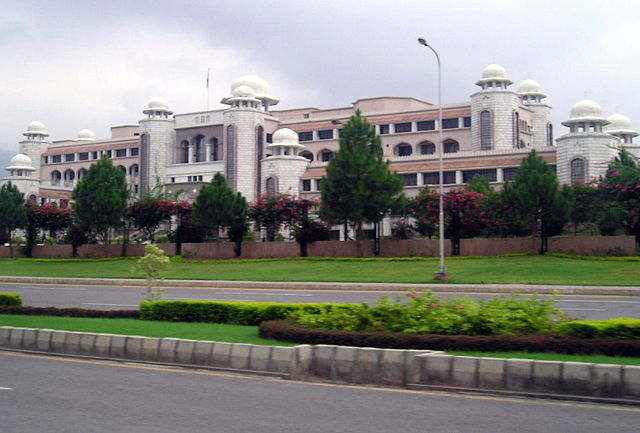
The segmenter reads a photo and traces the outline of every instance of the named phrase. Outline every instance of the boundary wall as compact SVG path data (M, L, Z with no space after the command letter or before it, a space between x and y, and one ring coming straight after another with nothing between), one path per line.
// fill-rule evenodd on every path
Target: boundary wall
M549 239L549 251L568 254L605 256L613 254L631 256L636 254L635 236L590 236L588 237L554 237ZM462 239L460 243L460 256L490 256L521 253L536 254L539 249L539 238L484 238ZM320 241L308 244L308 257L374 257L374 241ZM438 240L401 240L381 239L380 244L380 257L438 257ZM276 258L292 258L300 256L300 248L297 242L244 242L242 248L242 259ZM235 259L234 244L229 242L217 243L182 243L182 253L186 258L196 260ZM71 245L34 246L33 258L71 258ZM78 248L78 258L105 258L105 249L103 245L83 245ZM144 256L144 244L128 244L127 249L127 256ZM109 245L106 253L108 257L121 257L122 245ZM158 244L168 255L175 255L175 245L170 243ZM0 251L0 258L10 257L9 247L1 246ZM445 242L445 256L451 256L451 241ZM21 257L21 247L14 245L14 257Z
M430 351L366 348L324 345L301 345L293 347L279 347L166 338L155 338L10 327L2 326L0 330L0 348L18 350L121 360L131 360L211 368L271 375L293 380L320 381L424 389L467 391L602 401L640 405L640 366L630 366L568 362L486 358L448 355L438 351Z

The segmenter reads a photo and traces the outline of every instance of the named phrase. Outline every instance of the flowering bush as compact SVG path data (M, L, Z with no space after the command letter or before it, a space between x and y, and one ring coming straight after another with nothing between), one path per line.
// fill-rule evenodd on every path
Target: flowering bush
M288 194L272 194L270 195L260 195L255 203L249 207L249 217L259 225L274 233L278 231L282 226L289 227L300 227L308 216L309 211L319 203L317 201L298 198Z
M443 300L427 291L421 293L410 292L393 300L387 297L381 298L375 306L361 304L315 314L304 314L297 319L302 326L314 328L351 331L384 332L396 332L418 334L472 335L530 335L550 332L555 324L565 319L565 314L554 308L555 299L542 300L536 295L527 298L515 296L476 300L465 297Z
M127 210L127 216L133 223L135 227L142 231L147 239L153 240L153 234L156 230L162 221L169 220L172 215L176 215L181 216L187 214L191 211L191 206L187 201L174 202L167 200L141 200L129 206Z
M29 202L27 205L27 209L33 216L36 227L45 230L49 230L53 237L56 231L62 230L70 226L73 222L74 216L72 210L69 208L58 207L56 203L38 205L40 204Z

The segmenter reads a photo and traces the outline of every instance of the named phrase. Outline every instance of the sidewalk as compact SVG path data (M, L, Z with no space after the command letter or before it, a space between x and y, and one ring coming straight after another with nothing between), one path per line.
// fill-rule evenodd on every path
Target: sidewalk
M392 283L356 283L334 282L272 282L248 281L195 280L165 280L165 287L221 288L303 290L378 291L395 291L399 292L429 290L435 292L474 293L493 293L552 294L556 292L565 295L633 296L640 296L640 286L588 286L554 285L508 284L414 284ZM99 286L126 286L145 287L145 279L67 278L27 277L0 276L0 283L43 284Z

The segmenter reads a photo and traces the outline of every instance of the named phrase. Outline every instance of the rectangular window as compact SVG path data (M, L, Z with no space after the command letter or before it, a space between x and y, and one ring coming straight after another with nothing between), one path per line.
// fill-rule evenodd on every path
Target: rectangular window
M48 156L43 156L43 163L46 164L48 163Z
M333 139L333 130L331 129L327 130L319 130L318 133L318 137L320 140Z
M89 159L89 153L87 152L82 152L78 154L80 162L81 161L85 161Z
M116 157L126 157L127 150L125 149L116 149L115 154Z
M198 176L198 181L202 182L203 180L203 176L201 175Z
M112 156L112 150L107 150L103 151L103 156L105 156L109 158L113 157Z
M417 130L420 131L435 130L435 120L428 120L426 121L421 121L417 122Z
M321 191L321 185L322 179L316 179L316 189L317 191Z
M394 124L394 129L395 133L402 133L411 132L412 130L412 126L411 122L407 122L403 123L400 123Z
M171 183L175 183L175 177L171 177Z
M430 172L428 173L423 173L423 179L425 185L439 185L439 172ZM443 174L443 184L456 184L455 174L456 175L455 171L444 171Z
M445 129L451 129L458 128L459 123L459 119L457 118L451 118L447 119L443 119L443 123L442 128Z
M475 176L478 175L482 176L490 182L495 182L497 179L497 169L482 169L478 170L467 170L463 171L463 183L470 183Z
M267 133L266 136L266 142L268 143L272 143L273 141L273 134L271 133Z
M404 186L416 186L417 184L417 174L415 173L411 173L409 174L400 174L401 179L403 180Z
M464 124L463 122L464 127L471 127L471 117L464 117L463 120Z
M303 132L298 132L298 135L299 141L312 141L313 139L313 132L311 131L307 131Z
M305 191L311 191L311 180L309 179L303 179L302 182L302 190Z
M130 156L138 156L139 154L139 148L135 147L137 148L130 148Z
M383 135L384 134L389 134L389 125L387 124L383 124L379 125L379 134Z
M92 154L92 159L97 159L99 158L98 153L97 151L93 151Z
M72 154L65 154L64 156L65 162L71 162L75 161L75 154L71 153Z
M518 167L508 167L503 169L503 179L505 182L514 180Z
M52 158L52 162L54 163L58 163L62 162L62 155L53 155Z

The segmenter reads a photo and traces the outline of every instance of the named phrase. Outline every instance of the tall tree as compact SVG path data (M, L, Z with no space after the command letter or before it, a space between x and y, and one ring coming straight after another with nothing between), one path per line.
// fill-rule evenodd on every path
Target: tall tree
M19 191L17 187L10 182L6 182L0 188L0 230L8 234L10 250L10 256L13 257L12 232L19 228L25 227L27 223L27 209L25 205L24 195Z
M78 223L92 236L102 241L105 246L105 251L108 251L108 245L110 228L120 228L127 209L127 201L130 193L124 173L112 164L110 159L104 157L91 166L87 173L78 183L73 191L74 209Z
M389 162L384 159L380 137L376 134L375 129L361 114L359 109L344 126L341 132L339 150L327 166L327 172L321 183L321 215L331 224L342 224L345 229L345 239L348 239L347 227L350 226L356 229L357 236L361 235L363 223L368 222L376 224L380 222L391 206L395 197L402 191L402 182L399 176L389 170Z
M532 233L536 234L541 238L540 249L541 254L547 251L548 237L561 233L564 225L569 219L569 202L560 191L557 178L551 166L533 150L524 158L516 173L515 179L505 184L502 194L503 202L506 206L512 206L515 210L515 217L528 226Z
M244 200L244 198L235 194L232 189L228 186L225 177L220 173L216 173L213 178L210 184L202 187L193 205L193 221L206 231L207 237L214 240L218 240L220 228L229 228L234 221L235 213L238 211L236 202L240 199Z

